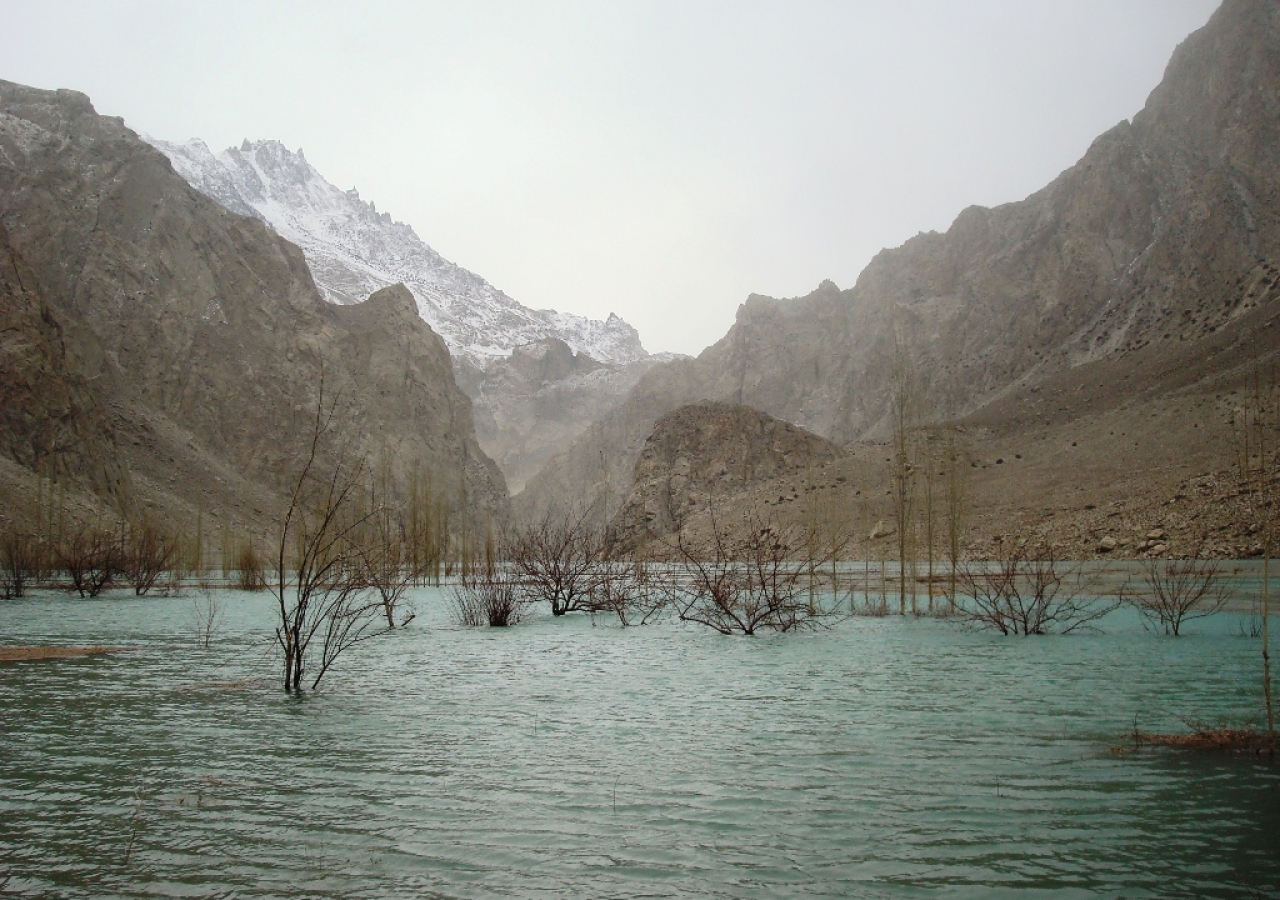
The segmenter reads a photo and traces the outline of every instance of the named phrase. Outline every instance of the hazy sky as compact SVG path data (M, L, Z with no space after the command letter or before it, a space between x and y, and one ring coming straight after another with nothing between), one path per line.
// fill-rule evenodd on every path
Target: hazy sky
M0 1L0 78L46 88L71 87L89 94L99 112L121 116L134 129L171 141L200 136L216 151L247 138L274 138L298 149L339 188L354 187L448 258L480 274L522 303L601 317L613 310L638 327L648 349L696 353L723 335L749 292L785 297L806 294L826 277L847 288L874 254L925 230L945 230L961 208L1020 200L1079 159L1095 136L1140 109L1177 43L1207 20L1217 0L885 0L869 2L599 0L595 2L138 2Z

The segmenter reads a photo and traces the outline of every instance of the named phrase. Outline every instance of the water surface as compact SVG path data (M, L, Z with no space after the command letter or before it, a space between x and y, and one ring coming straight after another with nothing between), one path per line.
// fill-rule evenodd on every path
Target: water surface
M342 658L316 694L298 701L278 690L269 597L215 591L225 613L208 649L196 638L196 598L76 600L55 594L0 604L0 640L8 644L105 644L131 648L114 656L0 665L0 884L21 897L546 897L1280 897L1280 776L1265 759L1112 752L1133 728L1183 730L1180 719L1258 718L1261 657L1245 616L1220 614L1175 640L1147 633L1129 612L1105 620L1106 634L1010 639L927 618L854 618L813 633L733 639L673 622L625 630L600 618L538 616L512 629L460 629L450 624L445 590L421 589L413 597L420 614L408 629L361 646Z

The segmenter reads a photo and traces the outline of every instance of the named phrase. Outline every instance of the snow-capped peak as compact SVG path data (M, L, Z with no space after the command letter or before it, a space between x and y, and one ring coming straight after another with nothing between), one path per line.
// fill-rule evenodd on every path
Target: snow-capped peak
M236 213L259 218L303 250L317 285L330 303L357 303L379 288L402 281L415 296L420 314L445 341L453 354L483 367L492 359L509 356L516 346L553 336L564 341L574 350L606 363L624 364L647 357L634 328L612 313L605 322L551 310L532 310L518 303L479 276L442 258L406 225L362 199L355 187L344 191L329 183L306 159L301 148L295 153L276 140L249 141L215 154L198 138L180 144L145 138L168 156L177 172L194 187Z

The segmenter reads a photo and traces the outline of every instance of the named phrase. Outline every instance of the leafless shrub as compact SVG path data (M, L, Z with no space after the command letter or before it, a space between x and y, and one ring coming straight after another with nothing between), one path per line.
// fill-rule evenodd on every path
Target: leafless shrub
M176 540L148 521L131 527L121 555L124 577L133 588L137 596L144 596L154 587L161 576L174 564L177 554Z
M1078 568L1063 568L1049 546L1041 546L1032 551L1026 542L1013 543L1007 557L989 564L965 563L956 573L959 594L957 614L974 626L998 631L1003 634L1024 635L1070 632L1088 627L1120 605L1118 600L1086 597Z
M517 579L513 572L495 568L487 571L479 570L464 575L454 588L452 595L455 619L459 624L472 627L479 626L504 627L518 623L525 604L521 600Z
M531 525L516 530L509 544L507 555L516 571L522 576L521 588L526 600L533 602L548 602L554 617L577 611L594 612L601 575L601 564L605 558L603 534L592 523L590 513L552 511Z
M666 607L666 594L653 583L645 565L638 561L607 561L598 566L592 604L593 610L614 614L624 627L639 624L647 624L657 618Z
M245 540L240 546L236 555L235 566L235 585L239 590L252 592L264 590L267 586L267 580L265 570L265 561L256 549L251 540Z
M1149 627L1158 628L1166 634L1177 636L1185 622L1211 615L1221 609L1227 600L1226 590L1221 581L1218 562L1202 556L1202 544L1198 542L1190 558L1178 560L1145 560L1143 566L1142 587L1131 588L1126 584L1121 591L1122 599L1137 610Z
M805 551L815 543L797 529L771 523L755 517L747 537L734 541L712 515L713 540L709 553L693 550L678 536L675 548L683 562L686 577L666 584L665 600L675 609L680 619L705 625L721 633L751 635L763 630L786 631L815 627L831 614L809 589L808 575L812 570L805 559Z
M197 640L205 649L209 648L220 625L223 614L223 608L221 602L214 594L207 590L202 590L192 601L192 620Z
M36 579L43 566L42 560L43 549L35 537L16 529L12 529L0 534L0 596L4 599L14 599L23 597L30 582Z
M58 567L66 572L72 587L82 597L96 597L111 584L113 579L122 570L122 552L120 542L114 534L102 528L93 526L84 526L65 536L57 552Z

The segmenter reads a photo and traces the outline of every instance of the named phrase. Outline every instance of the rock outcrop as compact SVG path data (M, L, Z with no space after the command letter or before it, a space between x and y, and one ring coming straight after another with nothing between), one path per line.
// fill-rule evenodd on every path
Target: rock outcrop
M7 229L0 223L0 453L39 477L62 483L79 480L114 505L127 509L131 501L130 480L102 396L105 385L94 384L102 375L102 354L91 334L76 332L40 294L35 274L12 248Z
M94 399L74 403L89 417L81 430L117 436L119 470L143 509L171 518L203 516L256 529L271 523L281 488L295 473L320 405L333 412L333 452L368 457L402 487L412 469L429 474L438 492L467 505L474 523L506 514L506 492L500 473L475 442L469 401L453 383L448 349L416 314L416 306L403 288L388 288L361 304L338 308L321 299L300 250L255 219L237 215L189 187L166 158L114 118L97 115L86 96L72 91L49 92L0 81L0 223L8 233L12 254L24 265L22 283L28 307L41 301L50 309L45 334L73 334L66 391L89 381ZM21 436L49 429L61 405L55 385L28 392L21 404ZM110 471L75 479L118 507ZM57 357L56 342L21 325L22 340L49 344L44 357ZM85 444L84 454L110 466L111 452ZM11 437L5 450L21 465L32 465L12 445L28 439Z
M658 419L635 465L632 490L610 525L610 540L620 552L637 552L653 541L678 534L691 514L714 512L717 502L730 505L734 496L764 482L783 477L796 477L831 464L843 454L833 443L791 424L745 406L715 401L706 401L678 408Z

